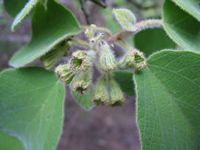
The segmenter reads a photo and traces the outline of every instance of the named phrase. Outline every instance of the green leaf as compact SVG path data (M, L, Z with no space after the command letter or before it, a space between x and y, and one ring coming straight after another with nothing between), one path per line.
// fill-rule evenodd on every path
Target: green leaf
M126 71L118 71L113 73L114 77L114 78L118 83L119 84L122 91L130 96L133 96L134 94L134 87L133 76L132 78L133 74L133 73Z
M0 143L0 149L3 150L12 150L14 147L14 150L22 150L23 148L23 146L18 139L17 141L17 138L15 138L4 133L0 132L0 140L1 138Z
M93 96L94 92L92 88L91 88L88 90L83 94L81 94L72 90L70 91L72 91L72 95L74 99L83 109L88 111L92 109L94 107L94 103L92 101Z
M78 33L79 31L79 25L72 13L56 2L51 0L49 0L47 5L48 9L46 10L43 6L42 4L38 3L35 9L34 14L32 20L32 39L29 44L24 47L20 50L12 57L10 61L10 65L14 67L21 67L39 58L51 50L59 43L70 36Z
M64 87L57 79L55 75L51 72L46 71L40 68L26 68L22 69L12 69L4 71L0 74L0 127L0 133L3 132L8 135L16 138L20 141L23 146L25 150L55 150L57 142L62 130L64 113L63 109L64 103ZM9 141L13 147L9 150L15 150L16 139L15 141ZM3 141L5 137L0 134L0 141ZM5 141L5 144L0 142L2 147L7 146Z
M143 150L200 150L199 136L200 138L200 113L199 109L200 101L200 54L192 52L186 51L173 51L167 50L165 51L161 51L154 54L148 59L148 67L140 73L135 76L137 101L137 121L140 129L140 133L142 144Z
M172 2L168 0L166 0L164 5L163 12L163 20L164 28L166 32L177 44L186 49L199 51L200 50L199 46L200 48L200 22L199 22L194 18L192 16L185 12L177 6Z
M113 9L113 13L114 17L119 24L123 30L129 31L133 31L135 30L134 25L136 21L136 17L135 16L130 10L122 8L118 8L120 9Z
M152 29L147 29L140 32L134 36L134 41L135 47L145 53L146 56L148 56L152 54L154 52L164 49L175 48L176 46L176 45L167 35L163 29L159 28L156 28Z
M15 17L21 10L25 5L26 4L28 0L4 0L4 6L6 10L10 16Z
M200 1L198 0L171 0L178 5L180 7L191 15L195 18L200 21Z
M22 9L17 15L14 20L11 28L13 32L14 31L15 31L16 28L18 24L20 24L25 17L29 14L34 7L39 1L40 0L32 0L28 1L24 7Z
M102 16L104 16L105 27L106 27L113 32L116 32L120 30L120 27L119 26L113 18L112 13L112 9L109 7L105 8L107 9L102 9L100 10L102 14Z

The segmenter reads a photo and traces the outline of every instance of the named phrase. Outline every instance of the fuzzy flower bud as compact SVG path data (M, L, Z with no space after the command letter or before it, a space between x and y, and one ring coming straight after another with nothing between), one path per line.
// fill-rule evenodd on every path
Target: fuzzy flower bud
M69 64L63 64L58 66L57 66L55 70L55 71L61 80L65 82L67 84L69 84L72 80L74 78L75 74L70 68Z
M99 66L100 70L107 72L113 70L117 67L117 63L114 55L110 47L107 43L107 42L102 40L102 42L101 40L98 44L99 58Z
M146 60L143 53L138 51L137 52L135 55L135 59L136 67L135 65L136 71L139 71L143 69L147 66Z
M117 82L113 79L112 79L110 80L109 81L109 90L110 98L109 105L114 106L121 105L124 101L125 99L122 91L120 87Z
M88 52L84 51L78 50L80 51L77 51L73 53L72 54L72 58L70 64L71 69L75 71L83 70L82 71L89 69L92 65L91 58L87 53Z
M137 70L139 70L143 69L146 65L146 60L143 53L136 50L131 50L129 51L128 51L122 60L120 64L120 68L127 68L125 69L133 68Z
M100 104L104 104L109 102L109 95L107 85L105 78L102 77L102 79L101 77L97 83L93 99L93 102L98 105Z
M53 49L41 57L41 60L44 65L44 66L46 69L50 69L54 67L54 66L57 62L59 58L60 58L66 54L68 49L69 49L69 45L64 42L62 42L62 43L58 45Z
M88 69L87 71L82 71L78 72L72 81L71 85L71 89L74 91L79 92L77 93L83 94L87 91L92 84L92 69Z
M96 29L95 31L96 25L92 24L85 30L85 34L88 38L89 39L93 38L95 35Z

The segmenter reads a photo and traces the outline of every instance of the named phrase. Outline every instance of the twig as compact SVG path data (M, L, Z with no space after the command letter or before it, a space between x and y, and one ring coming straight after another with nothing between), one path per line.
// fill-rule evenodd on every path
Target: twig
M99 0L89 0L94 3L95 3L95 4L100 6L101 7L106 8L107 6L105 3Z
M109 35L110 37L112 34L112 33L109 29L102 27L96 26L96 31L105 33ZM82 26L82 30L83 28L84 30L88 28L88 26Z
M88 12L85 4L86 4L85 0L79 0L81 7L81 9L85 17L86 22L88 25L91 24L91 18Z

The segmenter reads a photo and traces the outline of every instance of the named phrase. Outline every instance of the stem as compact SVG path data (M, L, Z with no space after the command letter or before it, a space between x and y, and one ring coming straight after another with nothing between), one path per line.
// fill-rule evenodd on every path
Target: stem
M136 34L146 29L153 28L161 28L162 26L162 20L158 19L148 19L150 20L145 20L138 22L134 25L134 30L132 31L124 31L124 30L120 32L115 34L115 35L110 36L107 41L112 43L112 42L120 40L127 36L129 36L133 34Z
M106 4L101 1L97 0L89 0L91 1L97 5L99 5L101 7L106 8L108 6Z
M80 39L74 38L71 40L72 44L73 44L85 47L86 48L90 48L89 44L86 42Z
M97 27L95 27L96 31L105 33L109 35L110 37L112 34L112 33L109 29L102 27L95 26ZM88 28L88 26L82 26L82 30L83 28L84 30Z
M81 9L85 17L86 22L87 24L91 24L91 19L86 7L85 2L86 4L85 0L79 0L81 7Z

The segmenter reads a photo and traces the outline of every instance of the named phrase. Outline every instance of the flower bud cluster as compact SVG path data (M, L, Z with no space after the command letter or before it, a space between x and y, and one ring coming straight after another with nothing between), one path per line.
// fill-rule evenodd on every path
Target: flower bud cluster
M70 60L67 64L62 64L57 67L55 71L58 75L65 83L70 85L71 90L80 93L78 94L83 94L92 88L94 92L93 95L92 100L96 105L102 104L112 106L119 105L124 102L124 96L122 90L118 84L112 76L113 72L119 69L132 69L139 70L143 69L146 65L146 61L144 55L140 52L136 50L128 50L120 61L116 57L112 48L107 41L105 34L96 31L96 25L91 25L87 30L86 28L85 34L88 39L89 46L87 50L78 50L72 53ZM93 84L92 80L93 78L93 69L94 67L102 74L96 84Z
M120 105L124 102L124 96L122 90L121 91L120 87L116 81L111 77L105 78L107 77L103 76L98 81L96 85L95 94L94 92L93 102L98 105L101 104L103 104L111 106L115 106Z
M82 94L87 90L92 83L92 61L87 52L79 50L73 53L72 52L72 57L68 63L66 64L62 64L56 67L55 72L57 73L61 80L63 80L66 84L70 84L73 91L76 91Z

